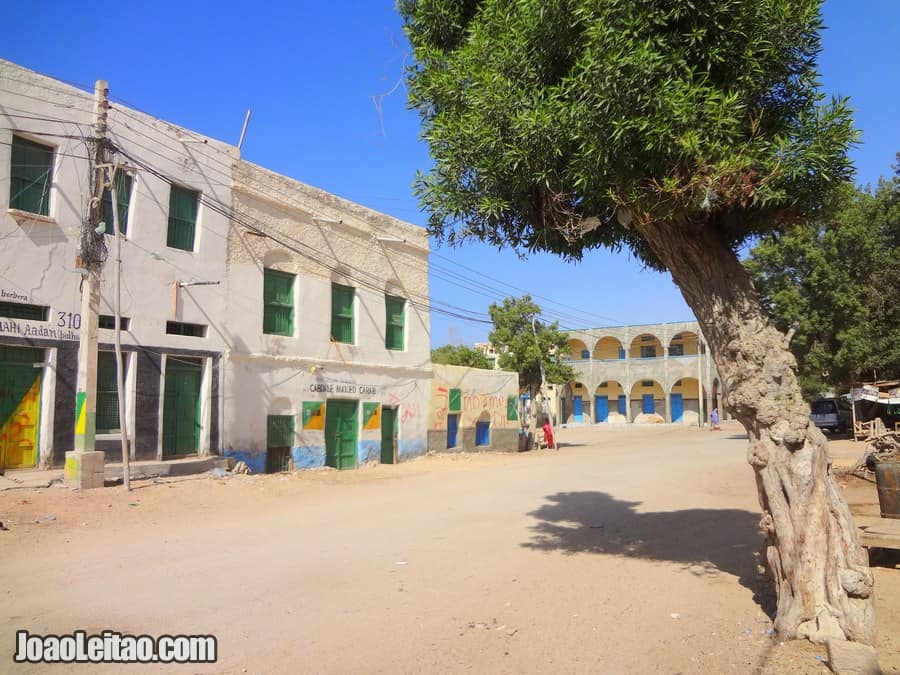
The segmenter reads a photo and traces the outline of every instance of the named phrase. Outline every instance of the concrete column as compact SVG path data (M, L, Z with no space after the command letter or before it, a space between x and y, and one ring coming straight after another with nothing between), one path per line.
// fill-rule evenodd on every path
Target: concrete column
M99 268L93 267L88 271L83 283L81 309L82 324L77 361L77 382L75 428L75 450L66 452L65 470L64 474L67 482L79 489L103 488L104 453L95 450L96 423L96 395L99 294Z

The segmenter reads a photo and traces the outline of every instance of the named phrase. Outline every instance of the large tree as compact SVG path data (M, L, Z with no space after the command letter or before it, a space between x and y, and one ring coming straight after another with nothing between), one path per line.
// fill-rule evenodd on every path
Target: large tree
M541 309L527 293L520 298L506 298L500 303L491 303L488 311L494 327L488 338L500 354L498 361L501 369L518 371L520 386L528 392L531 401L536 404L528 421L533 435L541 402L543 384L564 384L575 378L574 370L562 360L568 356L568 334L560 331L557 322L547 323L540 320Z
M856 135L844 100L825 101L818 89L816 65L821 27L819 0L400 0L399 6L415 58L408 75L411 106L418 109L435 164L415 185L434 236L454 242L474 238L524 251L546 250L574 260L593 247L627 248L648 266L669 271L702 327L725 387L727 409L748 429L748 460L755 470L770 567L779 600L775 628L783 637L840 638L874 642L873 579L847 506L829 469L824 437L811 423L797 382L796 363L783 335L770 322L735 251L751 238L788 229L818 211L830 192L853 175L847 152Z
M837 207L832 217L815 219L777 237L765 237L753 250L745 263L776 326L783 331L794 330L791 349L798 361L801 386L808 400L828 389L846 391L853 383L873 379L876 373L881 380L900 377L900 243L900 175L889 180L882 179L874 191L847 186L837 196Z

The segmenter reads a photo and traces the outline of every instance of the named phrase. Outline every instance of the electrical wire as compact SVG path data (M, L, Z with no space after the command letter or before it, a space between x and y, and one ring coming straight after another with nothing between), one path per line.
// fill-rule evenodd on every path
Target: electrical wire
M492 285L477 281L471 276L462 275L454 270L432 263L428 269L434 276L444 282L497 301L501 300L496 291L498 285L523 293L529 293L526 289L499 280L431 250L432 256L451 262L455 267L463 269L474 275L490 281ZM586 312L570 305L565 304L536 293L530 293L535 298L549 302L549 308L546 302L541 312L542 317L568 323L580 324L591 323L584 318L599 318L608 319L615 323L623 323L613 318ZM229 186L232 179L232 165L204 152L204 159L226 170L209 167L227 182L213 183L220 186ZM456 318L463 318L481 323L491 323L487 319L479 318L487 315L460 308L434 299L429 299L430 304L440 304L457 310L447 315ZM110 112L114 111L152 131L156 134L166 136L165 132L123 107L111 105ZM25 84L30 84L54 92L72 96L72 92L43 84L23 81L12 78L16 81ZM22 119L39 119L46 121L70 123L80 127L83 123L55 118L19 115ZM143 131L126 124L126 128L150 141L155 145L159 141ZM152 148L129 139L132 143L164 159L171 159ZM45 132L23 132L56 137L76 139L77 136ZM90 112L76 106L48 101L58 106L83 112ZM554 309L554 307L562 307L577 312L580 316ZM219 212L231 218L233 212L230 207L225 206L227 213ZM134 106L130 106L140 113L152 117L149 113L142 111ZM216 210L214 205L201 198L201 202L206 201L207 206ZM285 247L285 242L272 239ZM469 313L468 317L460 316L460 313ZM116 97L111 97L124 103L131 105ZM69 155L75 158L88 159L74 155ZM189 153L185 153L185 157L193 158ZM18 94L30 98L35 98L24 94ZM358 274L363 271L355 270Z
M586 312L576 307L562 303L502 281L454 261L431 250L431 255L444 259L474 275L482 277L492 282L521 293L528 293L534 298L546 301L540 315L547 319L579 325L594 323L591 319L601 319L600 324L608 321L615 323L622 323L614 318ZM440 279L458 287L475 292L495 301L503 301L498 296L494 286L479 284L482 290L476 290L470 287L473 283L471 278L446 269L431 263L429 268ZM127 117L160 134L164 133L147 121L122 108L116 109ZM207 155L207 159L227 169L227 171L212 170L218 173L226 180L231 180L232 166ZM547 307L547 302L552 305L576 311L577 315ZM152 137L140 130L129 127L133 131L147 139L153 141ZM165 159L170 159L149 147L137 145ZM456 277L457 282L447 276ZM282 195L283 191L274 190ZM219 183L220 186L228 183ZM442 272L445 276L441 277Z
M235 212L233 208L201 193L200 203L232 221L260 235L264 236L283 247L319 265L333 273L341 274L360 286L380 293L384 291L380 278L340 260L337 264L330 264L322 259L321 252L304 243L294 239L292 243L285 240L293 238L283 233L274 234L266 229L266 225L255 218ZM440 314L466 321L491 325L490 320L481 318L460 308L456 310L435 306L435 302L418 294L411 294L407 301L417 308L426 311L433 311ZM171 185L179 186L178 182L144 161L118 147L114 147L114 150L157 178ZM345 273L343 269L348 269L355 273ZM380 283L369 281L366 276Z

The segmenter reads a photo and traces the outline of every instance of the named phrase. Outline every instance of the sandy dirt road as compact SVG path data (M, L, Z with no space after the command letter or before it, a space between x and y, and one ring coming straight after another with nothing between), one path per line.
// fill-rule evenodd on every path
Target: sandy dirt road
M825 648L773 640L765 608L769 583L756 571L758 506L751 471L745 460L746 441L736 426L715 434L694 429L658 428L562 429L560 450L507 455L433 456L396 466L365 467L353 472L316 471L287 475L140 483L130 495L118 487L79 493L62 488L0 492L0 517L11 529L0 534L0 671L9 672L17 628L42 634L111 629L132 634L216 634L220 656L216 664L88 667L91 672L290 673L822 673ZM881 665L890 673L898 669L900 569L878 568ZM10 672L63 672L71 667L25 665Z

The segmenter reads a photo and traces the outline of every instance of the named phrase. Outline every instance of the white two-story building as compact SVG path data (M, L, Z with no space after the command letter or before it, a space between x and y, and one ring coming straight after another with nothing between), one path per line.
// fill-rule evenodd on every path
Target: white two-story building
M119 415L126 419L132 459L163 459L221 453L246 461L254 470L329 465L346 468L368 460L393 461L425 452L430 375L426 237L423 230L239 160L238 148L114 103L106 119L111 163L117 167L118 212L124 235L121 274L125 409L119 411L113 348L113 259L110 255L102 270L96 425L98 449L107 453L107 462L120 460ZM60 466L74 442L76 374L82 274L76 259L81 232L89 213L94 95L5 61L0 63L0 239L0 468ZM112 234L113 201L108 190L103 196L105 230ZM113 236L103 236L108 252L113 250Z

